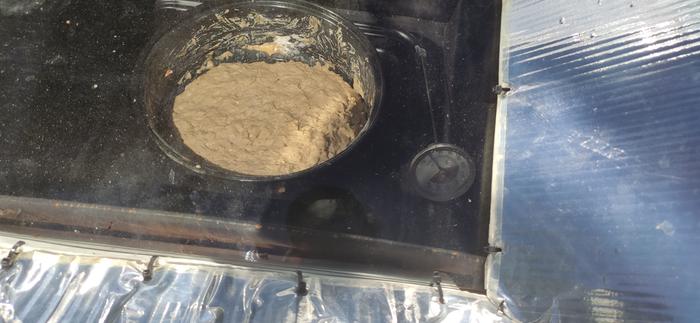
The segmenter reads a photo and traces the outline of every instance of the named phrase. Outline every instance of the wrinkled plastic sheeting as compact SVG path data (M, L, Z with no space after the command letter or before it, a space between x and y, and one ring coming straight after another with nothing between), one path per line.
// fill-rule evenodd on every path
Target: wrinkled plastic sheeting
M524 321L667 321L696 322L700 313L700 282L696 273L700 263L700 136L700 1L582 0L511 0L504 3L501 80L512 89L500 102L496 139L491 243L504 248L503 252L493 258L488 291L492 297L505 300L506 314Z
M294 272L278 272L223 266L211 266L182 262L172 258L160 259L151 280L144 282L142 272L147 267L143 261L63 255L39 251L22 252L15 266L0 272L0 321L7 322L260 322L502 322L503 317L496 314L496 307L483 296L448 290L445 294L446 304L440 304L435 290L427 286L417 286L356 279L309 275L303 275L309 290L308 296L300 297L296 295L297 277Z

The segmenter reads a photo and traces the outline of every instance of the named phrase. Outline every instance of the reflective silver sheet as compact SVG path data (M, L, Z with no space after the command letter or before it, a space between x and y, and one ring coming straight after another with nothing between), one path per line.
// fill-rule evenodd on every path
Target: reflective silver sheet
M53 245L28 241L17 263L9 269L0 271L0 322L247 322L502 322L504 318L496 314L496 308L483 296L445 289L445 304L439 304L436 290L429 287L366 280L321 276L305 273L304 278L308 285L309 293L305 298L296 296L297 279L295 273L255 270L173 258L159 258L151 281L144 282L142 273L149 258L143 256L114 254L110 257L85 255L86 250L70 250L60 247L59 254L42 249ZM14 240L0 237L0 250L5 256Z
M497 138L491 241L505 250L492 260L490 296L504 299L508 315L526 321L661 321L696 322L700 319L700 250L700 132L700 1L694 0L547 0L511 0L504 7L502 63L504 67L501 80L513 89L501 102Z

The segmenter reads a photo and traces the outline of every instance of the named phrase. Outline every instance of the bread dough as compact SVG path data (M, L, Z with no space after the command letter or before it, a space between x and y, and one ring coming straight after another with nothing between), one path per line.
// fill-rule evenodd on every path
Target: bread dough
M300 62L282 62L274 63L257 62L253 63L224 63L212 68L191 82L175 99L173 111L173 121L184 143L195 153L218 166L243 174L263 176L283 175L307 169L331 158L345 149L356 137L368 120L368 108L363 99L337 74L319 65L312 67Z

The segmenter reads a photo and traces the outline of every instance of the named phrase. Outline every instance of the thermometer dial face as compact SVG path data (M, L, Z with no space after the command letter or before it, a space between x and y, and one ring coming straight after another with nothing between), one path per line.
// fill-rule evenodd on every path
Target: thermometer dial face
M456 146L448 144L433 144L417 154L412 161L410 170L412 179L417 192L422 196L430 200L437 201L446 201L451 200L464 194L474 182L475 174L475 166L473 161L470 156L460 148Z

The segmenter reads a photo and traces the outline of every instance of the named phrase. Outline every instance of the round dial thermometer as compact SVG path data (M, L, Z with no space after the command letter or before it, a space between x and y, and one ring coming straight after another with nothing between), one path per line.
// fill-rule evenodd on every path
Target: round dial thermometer
M431 145L417 154L411 162L410 173L416 190L421 196L434 201L446 201L451 200L463 194L467 191L474 181L475 175L475 166L473 161L465 151L455 145L441 143Z

